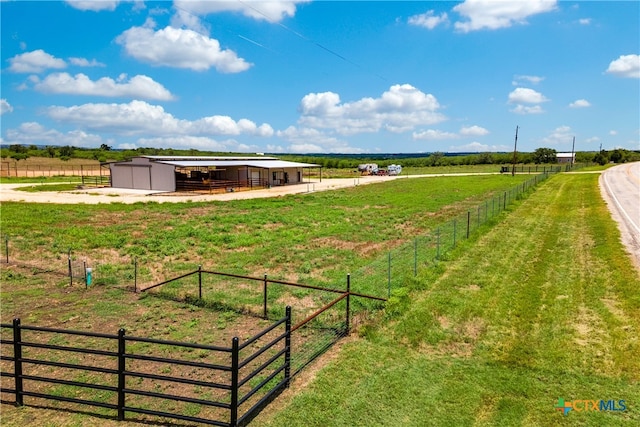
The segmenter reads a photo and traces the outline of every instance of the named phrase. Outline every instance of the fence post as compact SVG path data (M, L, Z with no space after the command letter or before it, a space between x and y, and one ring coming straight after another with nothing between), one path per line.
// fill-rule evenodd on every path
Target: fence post
M202 267L200 264L198 267L198 275L199 293L199 299L202 300Z
M238 412L238 397L239 389L238 391L239 365L239 340L237 336L232 339L231 368L231 393L230 416L230 426L237 426Z
M437 230L437 245L436 260L439 260L440 256L440 227L438 227Z
M16 317L13 321L13 330L14 352L14 366L15 382L16 404L18 406L23 406L23 400L22 355L21 330L20 325L20 319Z
M388 298L390 298L391 290L391 252L389 252L388 255Z
M8 236L5 236L5 242L6 260L7 265L9 262L9 240Z
M469 239L470 231L470 211L468 211L467 216L467 224L466 235L466 239Z
M263 288L263 318L266 319L268 318L267 300L268 298L268 285L267 274L264 275Z
M507 193L505 190L504 194L504 198L503 209L506 210L507 197Z
M457 247L456 246L456 241L457 229L456 231L457 225L457 221L455 218L453 221L453 248Z
M350 274L347 274L347 287L346 291L347 295L346 300L346 323L345 336L348 336L350 332Z
M83 269L84 273L85 289L88 289L87 273L86 260L83 260Z
M417 261L418 243L418 238L415 238L414 241L414 277L417 276Z
M291 316L291 306L286 306L286 317L285 328L286 332L285 341L285 373L286 387L288 388L290 384L291 372L291 323L292 325Z
M70 286L73 286L73 277L72 266L71 253L71 249L69 249L68 254L68 266L70 281Z
M125 329L121 328L118 331L118 383L117 390L118 388L117 416L119 421L123 421L125 417L125 392L124 392L126 380L125 379L126 362L125 355L126 348L125 339Z
M134 293L137 293L137 258L134 258Z

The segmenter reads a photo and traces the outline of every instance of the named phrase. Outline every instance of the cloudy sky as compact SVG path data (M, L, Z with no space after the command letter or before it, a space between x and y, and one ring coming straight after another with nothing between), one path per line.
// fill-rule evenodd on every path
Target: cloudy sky
M104 144L117 148L156 147L241 152L294 153L375 153L512 151L515 128L519 127L518 150L533 151L541 146L569 152L575 136L577 151L618 148L640 150L640 1L468 0L463 2L377 1L172 1L62 1L1 1L1 143L8 144L68 145L94 148Z

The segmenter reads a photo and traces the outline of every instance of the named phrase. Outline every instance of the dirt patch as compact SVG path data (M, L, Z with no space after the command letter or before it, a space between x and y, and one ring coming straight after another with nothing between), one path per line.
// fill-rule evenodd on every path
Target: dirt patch
M403 243L403 241L367 242L362 242L348 241L331 237L316 238L309 242L309 247L316 248L325 248L327 247L335 249L354 251L364 257L398 246Z

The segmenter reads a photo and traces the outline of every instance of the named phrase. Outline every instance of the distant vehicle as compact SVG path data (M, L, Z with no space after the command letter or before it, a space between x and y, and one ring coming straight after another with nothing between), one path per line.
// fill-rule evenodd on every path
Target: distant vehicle
M401 165L397 165L393 164L391 165L389 165L387 169L388 173L388 175L393 176L400 175L402 170L402 166Z
M378 165L373 163L371 164L361 164L358 166L358 170L361 174L362 175L377 175L379 171Z

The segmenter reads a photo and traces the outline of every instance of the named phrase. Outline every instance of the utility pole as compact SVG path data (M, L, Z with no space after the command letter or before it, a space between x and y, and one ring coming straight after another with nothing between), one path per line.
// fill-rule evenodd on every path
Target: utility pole
M573 165L575 161L574 158L575 160L575 137L574 135L573 140L571 156L571 170L573 167Z
M518 126L516 126L515 138L514 147L513 163L512 172L512 176L515 176L515 172L517 157L517 144L518 130Z

